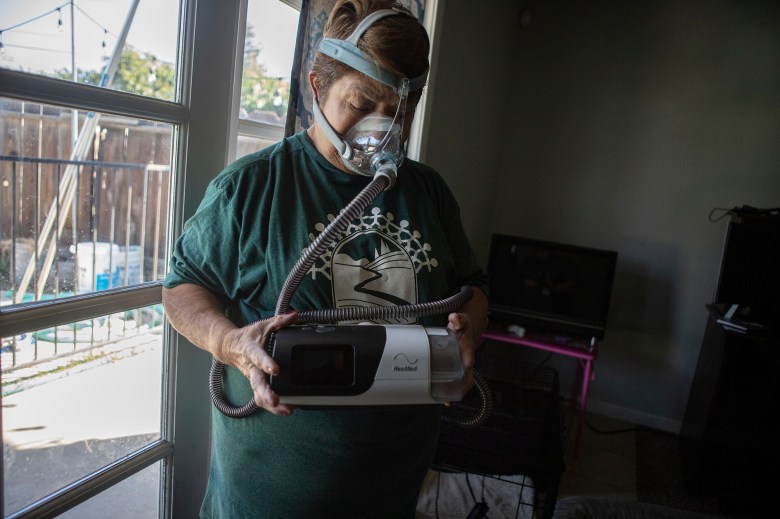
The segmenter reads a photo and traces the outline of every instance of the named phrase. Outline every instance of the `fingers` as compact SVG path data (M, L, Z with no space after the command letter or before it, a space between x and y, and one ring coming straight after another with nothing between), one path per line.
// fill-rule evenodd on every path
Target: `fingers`
M456 332L463 332L467 326L467 319L465 315L461 313L453 312L448 315L448 328L449 328Z
M280 404L278 395L271 389L268 383L266 374L257 367L252 367L250 371L249 381L252 388L255 404L259 407L274 414L282 416L289 416L293 410L292 406L285 404Z
M464 371L464 381L461 394L466 395L473 387L474 383L473 374L473 370L475 362L475 356L476 346L473 340L467 332L468 328L468 316L462 313L455 312L448 314L448 328L457 334Z
M268 377L278 375L280 367L264 349L270 335L294 323L298 316L295 312L287 314L273 317L247 326L242 329L242 334L236 347L237 353L235 366L241 370L248 380L253 390L255 404L271 413L284 416L290 415L293 409L291 406L279 403L279 397L270 387Z
M279 368L277 364L269 354L264 349L270 335L294 323L297 319L297 312L273 317L250 325L245 328L247 336L251 339L252 344L244 351L250 364L247 368L254 366L258 367L265 373L271 375L277 375Z

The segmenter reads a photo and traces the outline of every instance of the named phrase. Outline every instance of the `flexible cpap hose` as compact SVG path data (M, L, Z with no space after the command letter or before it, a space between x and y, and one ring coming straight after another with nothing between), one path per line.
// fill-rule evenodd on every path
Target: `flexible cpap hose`
M292 296L314 262L352 221L364 212L367 206L384 190L393 182L386 172L378 173L372 180L341 212L323 231L304 252L287 277L278 300L275 315L282 315L289 312L289 304ZM463 305L472 297L473 291L470 287L463 287L459 293L446 299L434 302L390 307L375 307L343 308L300 312L296 322L319 322L326 323L339 321L368 320L426 316L450 312ZM231 418L241 418L249 416L260 409L253 399L240 407L234 406L228 402L224 395L222 380L226 365L213 358L209 378L209 390L212 402L221 413ZM474 372L475 387L480 395L482 405L477 414L469 418L457 418L450 412L449 420L464 427L477 427L488 418L492 410L492 395L485 381L478 373Z
M281 290L274 315L283 315L289 313L289 303L295 291L315 261L337 237L341 233L348 227L351 222L363 213L366 208L390 183L386 176L376 176L340 213L307 248L291 270Z
M474 416L466 417L462 417L450 407L445 410L444 419L463 428L474 428L484 423L491 416L493 405L493 395L486 381L477 371L473 371L474 383L474 388L477 392L481 403L478 411Z
M297 323L330 323L339 321L384 320L409 318L436 315L450 312L460 307L471 299L474 290L468 286L463 286L459 293L448 298L433 302L396 306L354 307L305 311L299 313Z

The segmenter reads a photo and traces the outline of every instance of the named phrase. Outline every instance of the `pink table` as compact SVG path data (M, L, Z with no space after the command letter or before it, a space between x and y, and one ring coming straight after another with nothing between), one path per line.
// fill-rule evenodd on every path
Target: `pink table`
M560 341L547 340L543 337L537 337L533 336L523 337L495 327L489 328L481 335L482 341L490 340L523 346L546 351L578 359L580 367L580 373L581 379L575 380L572 390L572 402L574 402L579 385L579 415L574 447L574 458L578 457L581 435L585 423L586 407L589 384L594 375L594 364L597 354L596 341L594 337L591 341L579 340Z

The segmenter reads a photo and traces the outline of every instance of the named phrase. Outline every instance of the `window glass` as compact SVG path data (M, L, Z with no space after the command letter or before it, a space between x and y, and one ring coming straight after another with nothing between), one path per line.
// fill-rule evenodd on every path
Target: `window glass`
M238 135L237 157L241 157L248 154L261 150L279 141L270 139L243 135Z
M136 0L82 0L76 1L26 0L22 2L0 1L0 67L85 83L167 100L175 100L176 61L179 8L179 0L156 0L152 2L140 2ZM113 60L115 67L109 67Z
M161 462L152 465L59 516L60 519L101 519L105 518L118 519L134 519L159 517L159 493Z
M2 378L5 515L10 514L59 489L131 453L161 437L163 328L163 312L160 304L70 324L33 331L2 340Z
M290 91L290 80L299 15L299 11L279 0L250 0L248 5L246 35L241 93L240 118L268 124L284 129Z
M71 128L72 110L57 107L0 98L0 129L3 138L0 148L0 301L5 305L91 292L162 279L166 271L167 215L169 202L171 146L174 127L169 124L97 113L78 112L77 133Z

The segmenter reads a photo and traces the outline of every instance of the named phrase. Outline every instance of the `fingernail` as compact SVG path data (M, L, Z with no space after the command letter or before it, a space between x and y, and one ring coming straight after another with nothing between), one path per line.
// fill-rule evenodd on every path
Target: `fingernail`
M291 415L290 411L286 410L279 410L278 413L279 415L284 416L286 417Z

